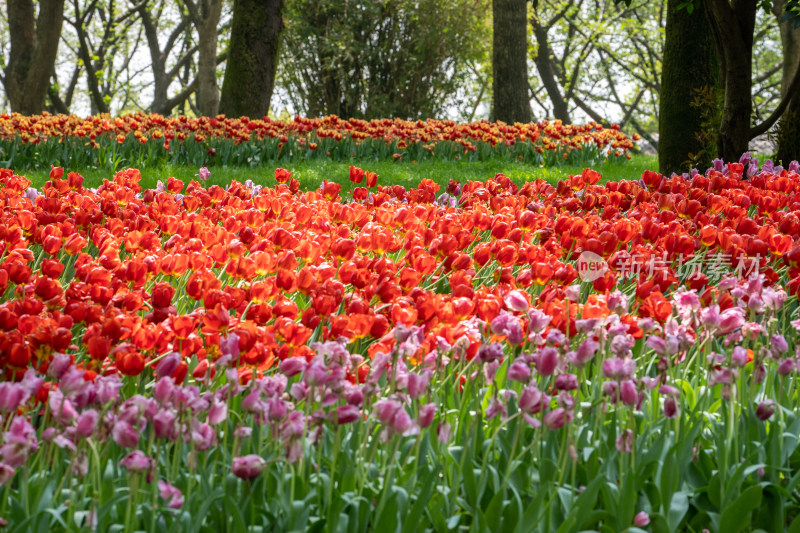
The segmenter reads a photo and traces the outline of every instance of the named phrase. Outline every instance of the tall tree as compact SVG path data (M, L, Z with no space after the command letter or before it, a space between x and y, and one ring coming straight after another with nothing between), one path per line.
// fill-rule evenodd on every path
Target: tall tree
M282 15L284 4L284 0L234 0L231 36L219 108L221 113L232 116L262 117L268 113L275 82L280 36L284 28Z
M198 34L197 83L196 101L199 112L205 116L215 116L218 110L219 100L219 92L217 82L217 34L222 8L222 0L182 0L188 11L190 19Z
M439 116L449 107L458 107L473 58L484 54L483 43L488 40L487 0L363 0L344 2L340 0L286 0L287 27L282 39L279 77L286 88L286 94L295 109L310 116L333 114L348 118L379 117L424 118Z
M688 162L703 168L708 166L715 152L709 130L713 129L712 121L716 119L716 102L719 83L719 70L708 20L704 12L692 13L678 7L684 0L668 0L666 29L659 108L659 171L666 174L686 168Z
M800 27L791 20L783 20L785 11L786 0L776 0L773 4L773 12L778 19L783 53L783 63L781 85L781 93L784 98L791 98L779 123L778 130L778 147L776 159L785 164L792 160L800 160L800 91L795 90L794 94L788 94L793 79L800 66Z
M40 0L37 15L33 0L7 0L7 13L9 25L10 52L6 69L2 80L12 111L27 114L38 114L44 109L45 100L52 76L60 38L63 16L64 0Z
M722 109L717 135L717 154L727 161L737 161L741 154L747 151L750 140L770 129L784 113L793 95L800 91L800 68L796 71L784 95L772 114L759 124L752 127L753 49L757 10L766 4L759 0L688 0L680 3L681 7L698 17L703 9L709 22L715 45L723 96ZM666 58L664 69L674 68L685 69L686 64L682 62L679 66L667 65ZM800 9L790 14L793 19L800 18ZM630 5L632 0L614 0Z
M756 13L761 3L757 0L704 0L703 4L711 26L721 67L720 71L721 83L724 89L724 99L718 137L718 151L720 156L729 161L735 160L748 149L749 140L769 130L783 114L791 101L793 95L800 91L800 70L796 71L783 97L772 114L759 124L751 127L752 99L752 59Z
M170 27L161 19L171 6L169 0L158 0L154 2L142 1L136 7L142 24L150 56L149 70L153 77L153 99L149 107L150 112L169 115L175 107L184 105L191 95L195 93L200 83L199 69L192 69L201 46L193 40L191 29L192 23L188 14L180 13L177 21ZM169 97L169 88L175 82L180 82L180 91ZM215 66L225 60L226 51L216 55ZM225 28L217 27L215 31L220 32ZM198 72L191 76L193 70Z
M548 37L548 32L565 13L572 6L571 2L547 21L537 11L538 5L534 9L530 20L537 48L534 60L541 81L552 105L554 118L566 123L571 123L568 104L569 100L569 94L563 94L560 87L559 78L564 79L563 72L559 71L553 56Z
M127 54L123 52L132 34L131 28L135 21L136 5L127 11L121 12L115 0L83 2L76 0L71 0L71 16L65 16L65 20L74 30L77 40L77 55L80 60L79 64L85 71L92 113L110 113L109 103L117 85L114 79L120 74L115 67L125 68L132 60L134 49ZM123 57L124 61L119 65L114 65L114 59L118 57ZM49 94L56 106L57 94Z
M527 0L492 0L493 24L493 50L492 54L493 88L492 115L494 119L510 123L532 121L532 114L530 104L527 68Z

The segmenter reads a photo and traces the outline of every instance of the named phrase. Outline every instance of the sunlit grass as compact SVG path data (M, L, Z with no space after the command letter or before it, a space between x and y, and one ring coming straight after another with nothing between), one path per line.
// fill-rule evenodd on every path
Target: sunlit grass
M463 182L469 180L484 181L498 173L503 173L519 184L539 178L554 183L573 174L580 174L584 168L577 166L542 167L524 163L516 163L499 159L495 161L472 162L425 160L417 163L385 161L300 161L292 164L267 162L257 167L209 167L212 175L205 185L226 185L235 180L243 182L249 179L258 184L274 185L274 169L283 166L293 171L293 177L299 180L303 189L316 189L324 180L341 183L346 190L350 187L348 167L352 164L379 174L379 184L386 185L398 184L407 187L414 187L423 179L427 178L445 186L451 178ZM614 180L638 180L645 169L657 169L657 158L643 155L633 155L631 160L607 163L596 167L603 175L603 181ZM153 188L159 180L165 181L170 175L188 183L198 172L197 167L165 165L161 167L143 169L141 185L145 188ZM84 185L90 187L100 186L103 180L112 178L112 172L106 169L88 168L65 168L65 172L76 171L85 177ZM47 179L51 167L42 165L42 168L21 172L37 187L41 187Z

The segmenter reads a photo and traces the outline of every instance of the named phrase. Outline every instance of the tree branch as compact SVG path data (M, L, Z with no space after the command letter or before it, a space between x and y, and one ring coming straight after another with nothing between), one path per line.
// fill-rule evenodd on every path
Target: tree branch
M771 115L761 123L751 128L749 134L750 140L766 132L774 125L784 112L790 101L800 93L800 67L795 73L787 91L786 91L778 105Z

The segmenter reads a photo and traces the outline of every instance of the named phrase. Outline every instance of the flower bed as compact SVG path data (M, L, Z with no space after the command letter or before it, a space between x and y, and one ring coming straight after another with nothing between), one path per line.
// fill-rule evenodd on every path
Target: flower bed
M439 120L409 121L398 119L346 120L333 116L318 118L296 118L286 121L269 119L186 117L171 118L140 113L120 116L99 115L83 119L75 116L45 114L40 116L0 115L0 165L18 170L31 168L41 161L49 161L75 168L98 166L117 170L125 166L150 167L163 163L201 165L211 164L249 166L271 161L328 158L335 160L368 159L402 159L410 161L429 159L480 161L501 158L551 166L563 163L595 165L609 159L625 159L638 137L629 138L615 126L607 128L593 122L582 125L564 125L560 121L510 125L500 122L459 123Z
M55 167L42 192L11 171L0 170L0 289L1 442L0 447L0 514L12 530L111 528L187 531L245 531L249 524L277 530L403 531L465 529L517 531L687 531L795 530L798 526L800 418L798 414L797 293L800 288L800 177L797 166L757 168L743 161L685 177L645 172L641 181L598 184L601 175L591 169L553 186L537 180L518 188L502 174L483 182L451 183L444 192L428 180L412 190L381 184L378 175L352 167L353 199L341 199L338 184L303 193L289 171L275 170L275 188L233 182L227 189L171 180L156 190L140 190L138 170L123 170L95 190L85 189L80 176Z

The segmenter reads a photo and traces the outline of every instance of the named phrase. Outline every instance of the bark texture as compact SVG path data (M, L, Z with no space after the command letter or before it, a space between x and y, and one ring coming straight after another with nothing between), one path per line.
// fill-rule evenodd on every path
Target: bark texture
M659 138L658 147L659 171L663 174L687 170L694 164L701 168L708 167L716 150L711 133L711 119L716 116L715 96L719 85L719 76L714 43L706 15L702 11L690 14L684 9L677 9L682 0L668 0L666 29L659 105Z
M705 0L703 4L711 26L721 66L720 73L725 94L718 138L718 151L720 156L727 161L738 161L742 153L747 151L751 136L752 88L752 50L756 13L758 6L757 0L734 0L733 5L727 0Z
M280 35L284 27L282 16L284 0L235 0L232 25L230 46L223 83L220 104L220 112L230 116L246 116L258 118L267 115L274 86L278 56Z
M208 116L214 116L218 113L219 99L219 92L217 84L217 30L220 20L222 5L222 0L183 0L188 9L190 18L198 33L197 91L196 96L197 106L201 115Z
M782 96L791 98L778 126L778 149L776 159L786 166L791 160L800 160L800 94L786 95L794 77L800 65L800 28L796 28L792 21L786 21L779 25L783 54L783 67L781 85ZM773 12L779 20L783 16L785 0L778 0L773 5Z
M9 26L10 51L4 75L4 83L6 92L12 111L24 114L37 114L45 109L45 100L53 73L60 37L63 18L64 0L40 0L37 15L33 0L7 0L7 11Z
M571 118L569 112L568 102L562 94L559 85L557 69L549 43L547 33L549 28L544 26L539 19L538 15L534 13L531 19L531 24L537 44L538 50L534 61L542 83L553 106L553 116L566 124L571 123Z
M493 0L493 52L492 56L493 78L493 94L492 113L494 119L509 123L518 122L530 122L532 118L529 96L529 88L527 70L527 0Z

